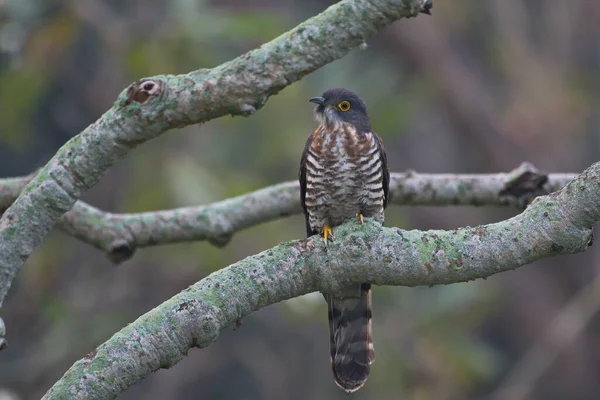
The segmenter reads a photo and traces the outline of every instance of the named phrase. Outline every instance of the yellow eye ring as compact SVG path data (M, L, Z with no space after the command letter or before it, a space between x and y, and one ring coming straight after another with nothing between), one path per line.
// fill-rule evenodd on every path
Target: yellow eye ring
M343 101L339 103L338 106L339 109L344 112L348 111L351 107L350 103L347 101Z

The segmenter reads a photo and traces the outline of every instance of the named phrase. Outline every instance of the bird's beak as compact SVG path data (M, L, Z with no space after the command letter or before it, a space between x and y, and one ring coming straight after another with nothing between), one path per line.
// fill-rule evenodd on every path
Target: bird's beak
M314 97L310 99L309 98L309 102L314 103L321 105L324 105L325 101L326 100L322 97Z

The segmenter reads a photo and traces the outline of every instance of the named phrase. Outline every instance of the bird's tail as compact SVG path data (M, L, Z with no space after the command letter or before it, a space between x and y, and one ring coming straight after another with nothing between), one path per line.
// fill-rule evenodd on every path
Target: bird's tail
M370 365L375 359L372 337L371 320L371 284L366 284L347 287L337 296L325 295L329 309L330 347L332 368L336 384L349 393L355 391L363 386L367 379L370 371Z

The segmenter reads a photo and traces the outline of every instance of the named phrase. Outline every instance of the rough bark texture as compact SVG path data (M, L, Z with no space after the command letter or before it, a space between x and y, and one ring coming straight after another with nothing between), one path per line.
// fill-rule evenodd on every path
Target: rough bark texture
M136 320L71 367L44 398L86 398L103 399L114 398L121 392L154 371L172 366L182 359L191 347L206 347L216 340L220 331L237 320L262 307L316 290L333 293L348 284L366 282L381 285L399 285L408 286L444 284L469 281L519 267L545 257L584 251L592 242L592 226L600 217L600 163L596 163L558 192L536 198L522 214L498 223L449 231L406 231L396 228L385 228L369 220L363 225L353 219L334 230L335 240L326 248L318 237L283 243L271 249L250 257L212 274Z
M71 209L83 192L93 186L116 161L125 156L135 147L159 135L169 129L200 123L225 115L250 115L263 106L269 97L318 68L342 57L380 29L398 19L417 15L425 4L425 0L346 0L332 6L323 12L270 42L214 69L202 69L183 75L162 75L137 81L121 93L112 108L80 134L68 141L26 187L15 202L7 209L0 220L0 307L15 276L27 258L64 213Z
M247 194L208 205L134 214L116 214L105 212L79 201L59 221L58 226L66 232L105 252L113 262L118 263L131 258L137 248L176 242L207 240L218 246L225 245L235 232L262 223L301 212L298 183L294 181L272 186ZM390 185L391 203L399 205L485 205L522 207L535 196L552 192L560 189L577 174L543 174L527 163L509 173L495 174L422 174L414 172L392 173ZM10 205L31 177L0 180L0 208Z
M97 183L106 170L135 147L173 128L204 122L225 115L250 115L263 106L269 97L318 68L345 55L384 26L403 17L415 16L425 4L425 0L344 0L265 45L211 70L201 69L181 76L165 75L139 80L121 93L112 108L80 134L68 141L28 184L26 179L4 181L0 194L0 209L4 211L0 223L0 307L16 274L36 246L69 209L75 208L61 222L63 229L110 252L118 260L130 257L136 247L162 242L205 239L222 244L235 231L260 222L299 211L296 183L287 183L205 207L132 215L111 215L77 202L83 192ZM318 290L332 293L346 285L365 282L381 285L432 285L467 281L512 269L545 257L583 251L592 243L592 224L600 219L600 164L595 164L556 193L536 198L522 214L500 223L447 231L406 231L396 228L384 228L371 220L360 226L355 219L335 229L335 239L326 249L317 237L282 244L216 272L134 321L70 368L44 398L112 398L157 369L173 366L193 347L208 347L225 327L263 306ZM532 196L562 187L570 176L545 177L527 166L513 174L492 176L427 175L412 173L394 175L392 197L399 204L509 204L524 207ZM262 211L264 194L270 198L285 198L281 203L271 203ZM4 344L4 324L0 318L0 349ZM168 226L158 230L158 222Z

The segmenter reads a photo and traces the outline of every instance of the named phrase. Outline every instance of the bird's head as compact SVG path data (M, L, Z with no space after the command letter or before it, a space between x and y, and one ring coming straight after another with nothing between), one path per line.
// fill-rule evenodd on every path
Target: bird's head
M316 103L315 114L315 118L320 125L324 125L331 129L336 129L341 123L348 123L353 125L360 132L367 132L371 131L371 124L367 112L365 103L355 94L347 89L337 88L327 90L319 97L310 98L309 102Z

